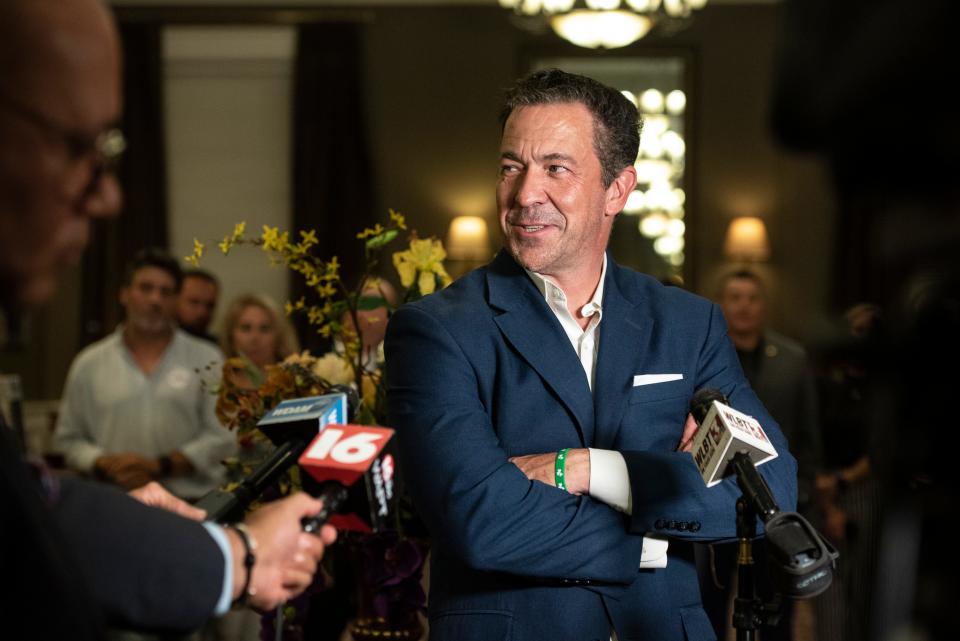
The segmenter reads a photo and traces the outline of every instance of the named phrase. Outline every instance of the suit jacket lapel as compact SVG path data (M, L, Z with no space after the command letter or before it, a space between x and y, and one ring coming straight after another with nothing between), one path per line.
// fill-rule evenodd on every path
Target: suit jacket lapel
M501 311L494 319L506 340L537 372L575 418L582 446L590 446L594 438L594 422L593 401L584 371L565 333L540 293L523 270L505 251L501 251L487 271L489 305Z
M625 268L617 266L608 253L608 266L602 306L603 316L600 325L599 347L594 380L594 395L596 426L595 446L601 448L611 448L616 438L622 416L632 387L634 374L643 373L643 363L650 353L650 345L653 333L653 319L642 308L638 293L629 288L624 277Z

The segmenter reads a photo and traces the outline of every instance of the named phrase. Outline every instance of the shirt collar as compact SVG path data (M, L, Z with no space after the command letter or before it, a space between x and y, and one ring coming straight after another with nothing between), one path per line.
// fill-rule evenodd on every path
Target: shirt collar
M566 296L561 287L548 276L524 269L549 304L553 301L560 302L566 307ZM584 317L589 317L596 313L602 315L602 306L605 278L607 267L607 256L604 252L600 279L593 296L580 310L580 314Z

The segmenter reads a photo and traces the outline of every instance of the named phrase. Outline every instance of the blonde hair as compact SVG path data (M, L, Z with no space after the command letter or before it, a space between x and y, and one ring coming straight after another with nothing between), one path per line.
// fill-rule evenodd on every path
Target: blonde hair
M289 355L299 352L299 342L293 326L286 315L279 308L272 298L263 294L246 293L235 297L229 305L223 319L220 334L220 346L226 357L233 357L238 355L233 339L233 331L242 312L250 307L258 307L264 310L270 317L276 333L275 358L278 363Z

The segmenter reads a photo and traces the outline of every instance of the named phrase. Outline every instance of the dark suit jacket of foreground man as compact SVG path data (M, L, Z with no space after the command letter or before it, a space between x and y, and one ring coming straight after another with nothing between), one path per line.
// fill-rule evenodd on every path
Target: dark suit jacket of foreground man
M700 388L717 388L727 395L733 406L759 419L781 456L760 468L783 510L795 509L797 468L779 429L745 381L719 308L701 298L617 265L608 257L593 395L573 347L534 283L505 251L489 265L471 273L443 291L401 308L388 325L386 360L391 424L397 429L405 476L412 496L434 539L429 609L432 640L608 640L612 623L620 640L676 641L715 638L701 605L691 542L734 538L737 488L732 479L707 490L689 453L676 453L692 394ZM507 457L552 451L566 447L593 447L621 451L627 464L634 499L630 518L595 500L530 481ZM671 537L667 569L640 570L642 534L648 532ZM682 374L682 380L633 387L636 374Z
M53 639L74 641L101 638L103 620L117 626L134 625L140 629L195 629L211 615L223 587L224 557L214 541L201 525L166 511L148 507L111 487L68 478L41 493L41 484L27 472L8 427L0 419L0 502L3 512L0 522L0 575L6 584L6 595L0 605L3 639Z

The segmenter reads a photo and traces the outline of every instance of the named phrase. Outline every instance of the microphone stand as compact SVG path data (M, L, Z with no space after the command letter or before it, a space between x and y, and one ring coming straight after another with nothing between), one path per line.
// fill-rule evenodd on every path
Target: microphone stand
M765 610L770 614L769 610L756 595L756 580L752 541L756 538L757 529L756 525L758 514L754 506L759 504L765 516L779 511L777 505L765 499L763 492L757 492L758 487L757 483L764 483L746 453L738 452L729 464L736 474L738 485L743 493L736 501L736 531L738 539L737 577L738 581L737 594L734 600L733 625L736 631L736 641L755 641L757 631L765 622L761 615Z
M755 569L752 551L752 541L756 534L756 514L742 495L736 502L736 530L739 543L737 562L737 593L734 601L733 622L737 641L754 641L761 622L758 612L762 609L762 605L755 592Z

